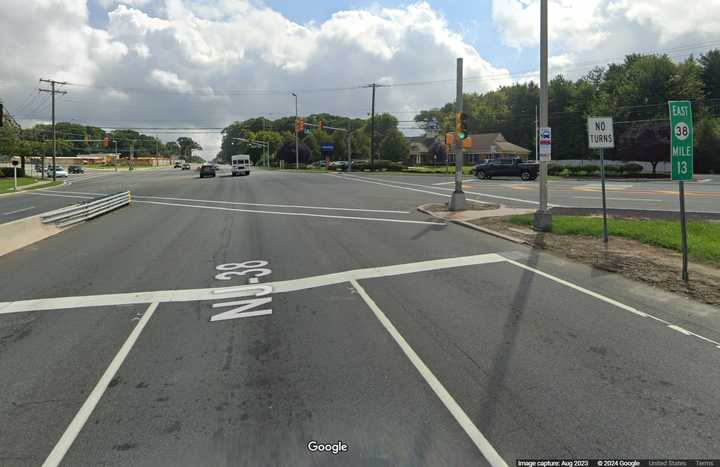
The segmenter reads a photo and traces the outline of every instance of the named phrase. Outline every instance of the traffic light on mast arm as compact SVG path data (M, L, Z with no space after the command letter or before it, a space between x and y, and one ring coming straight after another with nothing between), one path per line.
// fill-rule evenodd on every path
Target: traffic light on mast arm
M465 140L469 136L469 132L468 125L469 118L467 114L460 112L456 112L456 133L460 141Z
M297 118L295 122L295 131L296 133L300 133L304 131L304 119L300 118Z
M325 121L321 120L319 122L319 128L320 130L324 130L324 122Z

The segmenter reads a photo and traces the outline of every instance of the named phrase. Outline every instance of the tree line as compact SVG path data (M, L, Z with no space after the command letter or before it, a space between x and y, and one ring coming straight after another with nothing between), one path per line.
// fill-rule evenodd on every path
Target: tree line
M298 153L301 164L324 159L326 155L322 150L322 145L333 145L333 151L329 155L332 160L348 160L348 132L350 133L350 151L353 160L366 160L370 158L371 135L371 124L369 119L355 119L324 113L311 115L304 118L305 124L320 125L321 120L325 127L341 128L347 131L339 131L314 127L308 125L299 137ZM249 154L255 163L261 162L263 155L263 149L241 139L269 142L272 164L282 159L289 164L295 163L295 117L287 117L271 120L261 117L235 122L224 128L221 146L216 158L219 162L228 163L232 154ZM409 146L405 138L398 128L398 119L389 114L379 114L375 116L376 157L394 161L403 161L409 156Z
M549 124L553 130L552 159L593 159L599 156L587 147L587 116L609 116L614 118L616 149L605 152L607 157L619 160L649 161L655 166L659 161L669 161L670 134L667 101L672 100L692 100L695 125L695 164L698 171L720 171L720 50L712 50L704 54L676 63L668 55L628 55L623 62L595 68L581 78L574 81L559 75L549 82ZM464 110L469 115L470 133L502 132L507 140L531 150L534 158L536 109L539 101L539 86L533 82L515 84L482 94L469 94L464 96ZM434 119L445 132L454 130L454 103L447 103L443 107L422 111L414 119L420 127L429 126Z
M182 136L173 141L163 143L159 138L131 130L122 129L110 131L106 131L99 127L59 121L56 125L56 154L60 157L70 157L84 154L113 153L117 150L121 158L154 156L167 157L182 157L188 160L192 157L192 162L200 162L203 160L196 156L190 156L192 150L199 150L203 148L190 137ZM38 157L47 157L52 155L52 143L53 139L52 126L47 124L39 124L19 131L9 126L0 127L0 156ZM109 143L106 147L102 141L107 137Z

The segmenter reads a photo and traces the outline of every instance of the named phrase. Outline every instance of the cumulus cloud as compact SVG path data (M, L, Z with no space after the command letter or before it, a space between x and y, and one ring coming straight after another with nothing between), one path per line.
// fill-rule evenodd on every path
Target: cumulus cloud
M675 58L682 58L692 51L702 52L713 44L707 41L716 39L720 21L720 0L689 0L685 2L670 0L549 0L549 36L552 70L557 73L565 70L580 71L576 64L604 64L607 60L620 61L625 54L635 52L669 51L675 53ZM539 43L539 0L493 0L492 9L493 19L504 43L513 48L537 48ZM679 54L676 45L699 44L697 48L687 47Z
M375 82L387 86L377 89L377 111L392 111L407 121L415 111L454 100L455 57L465 57L465 77L482 78L465 81L467 91L485 91L510 82L510 71L492 65L477 51L494 44L469 45L461 35L451 29L443 16L423 0L393 9L376 5L371 8L339 11L323 22L298 24L256 0L99 0L107 10L107 26L103 30L91 26L86 0L1 0L0 5L0 40L5 50L0 75L2 97L11 113L33 92L40 77L71 81L84 86L68 86L69 95L58 102L58 118L114 126L177 126L222 127L233 121L261 115L273 118L294 114L293 90L300 95L301 114L325 112L365 118L370 109L370 91L357 86ZM610 60L620 60L627 52L668 49L687 43L709 42L720 27L720 0L689 0L684 3L668 0L550 0L551 72L574 71ZM536 49L539 37L539 0L492 0L492 18L504 44L517 49ZM213 156L219 138L217 134L197 138ZM533 72L518 79L537 78ZM35 120L39 115L19 115Z
M26 87L5 101L19 102L42 76L82 83L83 87L68 87L70 98L58 107L59 118L115 126L224 126L235 120L260 115L276 118L294 113L294 102L290 90L298 91L302 114L326 112L365 118L370 107L370 92L362 89L328 91L328 88L351 87L373 82L392 84L422 81L443 81L430 86L398 86L377 89L377 110L401 112L409 120L414 110L445 104L454 98L455 57L464 56L466 76L493 76L493 81L474 80L465 86L472 90L483 91L509 81L508 71L494 67L450 28L443 16L423 1L399 8L338 11L322 23L298 24L260 3L243 0L102 0L108 11L107 29L91 28L85 0L5 0L0 3L0 38L27 41L5 60L0 75L2 81L11 80ZM217 149L218 135L199 138L211 156Z

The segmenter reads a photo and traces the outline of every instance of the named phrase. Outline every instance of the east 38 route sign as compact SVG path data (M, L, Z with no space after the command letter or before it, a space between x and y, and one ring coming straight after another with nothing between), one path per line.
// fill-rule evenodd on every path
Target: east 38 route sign
M692 109L690 101L669 101L669 106L671 133L671 150L672 180L679 181L685 181L692 180L694 175L693 158L693 128Z

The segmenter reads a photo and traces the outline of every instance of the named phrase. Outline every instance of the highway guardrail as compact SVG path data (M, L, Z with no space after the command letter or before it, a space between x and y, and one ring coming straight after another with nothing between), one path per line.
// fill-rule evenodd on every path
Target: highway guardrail
M89 202L82 203L52 211L39 215L43 224L54 224L58 227L66 227L78 223L83 222L111 211L130 204L132 197L130 192L128 191L102 197Z

